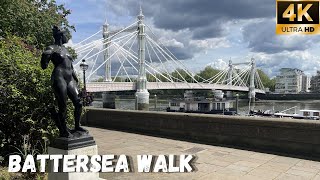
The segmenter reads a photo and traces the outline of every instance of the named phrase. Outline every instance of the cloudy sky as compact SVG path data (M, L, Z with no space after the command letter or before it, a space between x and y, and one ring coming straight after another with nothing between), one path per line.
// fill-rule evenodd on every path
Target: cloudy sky
M57 0L57 4L65 4L66 7L73 11L69 18L70 23L75 25L77 31L73 33L72 43L77 43L101 29L102 24L107 20L111 27L124 27L136 21L136 17L139 12L139 7L141 3L146 22L153 30L165 45L166 44L179 59L183 59L183 63L189 68L195 72L199 71L209 64L216 67L223 67L230 58L235 62L242 62L249 61L252 56L256 59L258 68L263 69L268 75L273 76L277 75L279 69L285 67L294 68L298 68L305 71L309 75L315 74L316 70L320 69L320 51L319 44L320 36L313 35L305 36L293 35L287 36L275 34L275 1L267 0L225 0L221 1L207 0L93 0Z

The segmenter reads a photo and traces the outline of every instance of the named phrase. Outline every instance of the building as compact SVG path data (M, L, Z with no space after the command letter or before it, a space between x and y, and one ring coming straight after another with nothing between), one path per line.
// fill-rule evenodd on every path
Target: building
M317 74L311 78L311 86L310 88L311 92L320 93L320 71L317 71Z
M311 78L305 75L303 75L302 78L302 88L301 92L310 92L311 82Z
M289 68L283 68L281 69L280 70L280 75L277 76L276 79L275 93L279 93L284 94L289 93L293 94L295 93L308 92L310 87L310 78L306 76L302 70Z

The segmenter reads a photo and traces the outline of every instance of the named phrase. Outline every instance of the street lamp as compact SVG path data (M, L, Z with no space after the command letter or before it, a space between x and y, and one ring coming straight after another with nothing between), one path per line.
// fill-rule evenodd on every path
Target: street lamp
M157 108L157 95L155 93L154 97L155 99L154 106L155 112Z
M238 114L238 110L239 102L239 94L236 94L236 114Z
M80 67L83 71L83 81L84 85L83 90L83 106L86 106L86 82L85 73L88 68L88 64L84 61L86 60L84 58L80 64Z

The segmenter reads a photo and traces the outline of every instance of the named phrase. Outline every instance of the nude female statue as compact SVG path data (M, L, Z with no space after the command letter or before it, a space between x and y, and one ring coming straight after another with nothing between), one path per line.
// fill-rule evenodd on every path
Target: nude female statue
M53 115L56 124L59 130L60 137L65 137L69 138L73 136L72 135L66 125L67 101L67 97L70 98L74 106L74 111L75 127L74 131L81 131L85 132L87 131L80 126L80 120L82 109L82 105L77 88L78 79L74 71L72 63L72 58L67 49L62 45L68 42L64 31L62 31L55 25L52 30L53 30L53 36L55 41L53 45L48 46L42 55L41 61L41 65L42 69L47 69L50 59L54 65L54 69L51 76L52 89L53 89L58 105L59 110L58 113L54 110Z

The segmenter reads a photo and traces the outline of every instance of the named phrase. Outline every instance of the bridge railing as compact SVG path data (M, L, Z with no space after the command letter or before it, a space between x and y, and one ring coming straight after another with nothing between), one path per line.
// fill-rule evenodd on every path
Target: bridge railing
M218 84L198 83L194 83L164 82L148 82L147 85L147 89L153 90L158 89L166 90L169 89L187 89L185 90L193 89L214 90L212 89L218 90L239 91L248 92L250 88L243 86L238 86L228 85ZM136 90L136 83L134 82L91 82L87 84L87 91L90 92L98 92L117 91L123 91ZM260 93L264 94L265 92L264 90L256 89L256 93Z

